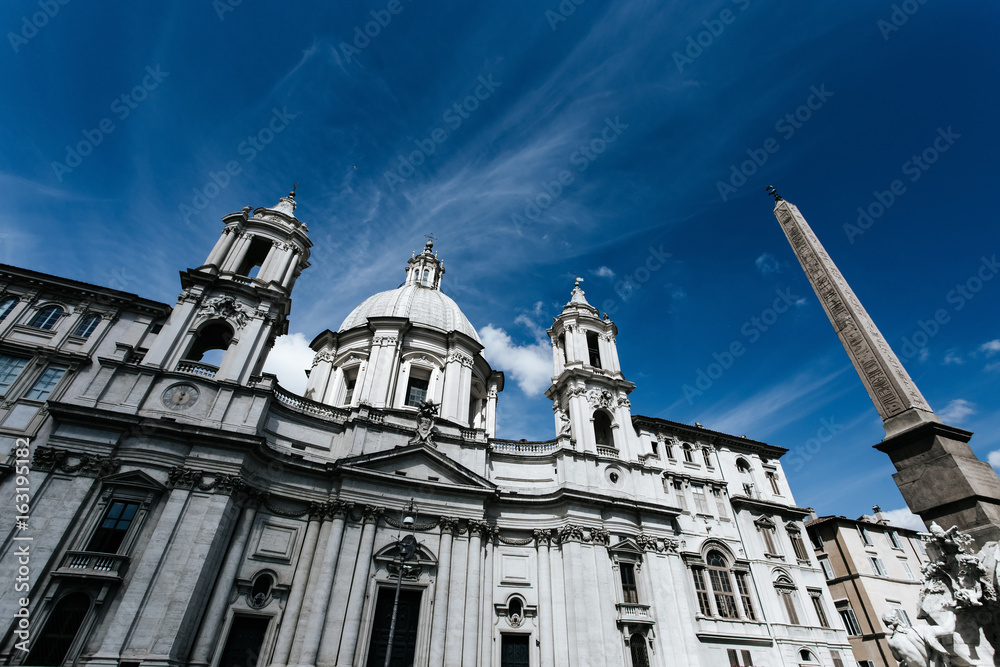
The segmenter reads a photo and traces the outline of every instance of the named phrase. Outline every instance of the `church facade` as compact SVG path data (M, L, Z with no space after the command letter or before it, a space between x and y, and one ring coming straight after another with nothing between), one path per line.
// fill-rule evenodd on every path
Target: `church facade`
M548 333L552 339L554 438L541 442L497 438L496 411L505 376L490 366L475 328L441 288L445 268L430 243L407 261L403 285L367 298L334 330L319 333L305 396L289 393L261 369L274 339L287 331L294 281L309 265L311 243L292 194L270 208L247 208L224 217L222 235L202 266L181 273L182 293L173 307L121 292L11 267L0 267L0 436L11 452L0 468L4 506L31 505L4 518L0 565L0 591L0 659L6 664L234 667L384 665L551 667L556 665L842 667L852 652L802 523L810 511L796 505L781 468L782 447L631 412L631 384L618 364L616 325L590 305L577 283Z

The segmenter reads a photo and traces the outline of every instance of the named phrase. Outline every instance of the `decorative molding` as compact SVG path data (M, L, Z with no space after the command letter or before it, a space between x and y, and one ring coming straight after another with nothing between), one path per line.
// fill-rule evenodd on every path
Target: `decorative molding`
M613 409L615 406L615 398L611 391L607 389L592 389L587 392L587 397L590 404L595 408L600 408Z
M250 308L236 300L232 295L226 295L205 301L201 311L205 313L210 317L220 317L235 324L238 329L244 328L251 318L253 312Z
M314 368L320 363L325 362L329 362L332 364L334 361L334 356L333 352L326 350L322 350L315 355L310 368Z
M35 448L32 461L32 467L36 470L43 470L58 471L70 474L78 474L100 478L117 472L121 465L121 460L110 456L98 456L73 452L40 445Z
M446 363L457 362L463 366L470 368L472 368L474 363L473 357L461 351L453 351L448 356Z
M372 346L395 346L398 342L398 335L384 335L374 336L372 340Z

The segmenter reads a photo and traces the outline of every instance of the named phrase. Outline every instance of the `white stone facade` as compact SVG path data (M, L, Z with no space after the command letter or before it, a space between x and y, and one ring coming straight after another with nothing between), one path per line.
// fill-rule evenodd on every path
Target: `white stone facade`
M91 286L63 286L65 305L82 311L88 288L114 301L112 320L62 354L75 360L39 416L0 425L12 448L0 496L12 504L18 467L17 436L30 438L32 496L29 654L17 648L19 597L13 586L0 589L1 632L0 658L11 664L45 661L84 665L316 666L382 665L396 587L400 590L392 664L471 666L733 665L841 667L851 652L817 560L804 543L807 510L796 506L781 469L782 448L685 424L631 415L629 382L619 366L615 324L598 316L577 285L552 327L554 438L543 442L498 439L494 425L504 375L490 368L474 328L439 287L445 270L430 245L408 262L405 285L367 300L337 330L318 334L306 397L288 393L259 369L275 336L285 332L295 278L309 263L308 230L295 217L293 196L275 207L233 213L204 266L182 273L182 294L173 308ZM37 290L5 314L1 353L41 360L74 323L59 319L44 341L30 324L60 280L10 269L1 296ZM18 530L8 529L0 556L0 578L14 581ZM21 375L6 389L7 403L23 402L33 380Z

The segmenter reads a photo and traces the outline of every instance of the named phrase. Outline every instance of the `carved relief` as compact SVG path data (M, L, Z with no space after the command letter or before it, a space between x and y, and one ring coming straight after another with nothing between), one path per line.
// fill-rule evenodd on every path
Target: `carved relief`
M206 313L210 317L217 317L225 319L232 322L240 329L244 328L250 319L252 315L251 309L239 302L232 296L228 296L217 297L206 302L202 308L202 312Z

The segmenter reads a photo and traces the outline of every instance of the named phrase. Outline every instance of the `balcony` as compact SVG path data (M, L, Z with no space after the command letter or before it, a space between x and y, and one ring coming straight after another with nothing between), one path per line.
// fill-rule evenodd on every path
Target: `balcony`
M619 452L616 448L599 445L596 446L598 455L614 458L616 459L620 458Z
M129 562L129 557L125 555L110 554L84 551L70 551L65 554L61 566L54 572L52 576L96 578L121 581Z
M556 451L559 445L557 441L532 442L524 441L498 440L495 439L490 441L491 450L496 453L511 454L522 456L542 456L550 454Z
M652 625L655 623L650 612L650 605L631 603L618 603L616 606L618 613L618 622L621 623L636 624L636 623Z
M213 379L218 371L218 367L208 364L204 364L199 362L184 360L177 363L176 371L195 375L209 379Z
M339 424L345 423L350 415L349 410L334 407L296 395L286 390L279 385L275 385L273 391L275 399L281 404L298 412L310 415Z

